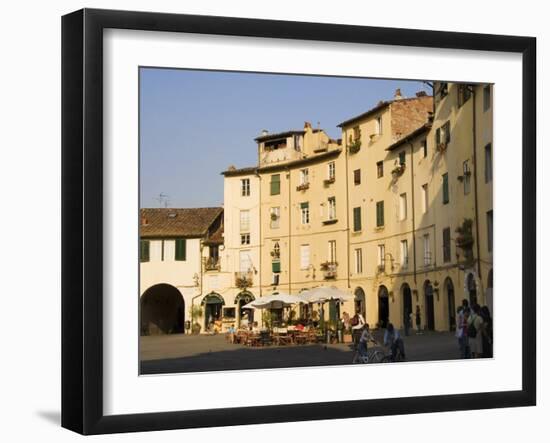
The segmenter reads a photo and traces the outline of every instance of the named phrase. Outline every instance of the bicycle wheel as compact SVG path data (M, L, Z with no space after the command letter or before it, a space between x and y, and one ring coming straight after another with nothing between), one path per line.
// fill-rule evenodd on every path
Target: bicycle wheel
M381 363L391 363L393 360L391 356L392 355L386 355L382 358Z
M369 356L369 363L380 363L384 357L384 354L381 352L377 350L373 351L372 351Z

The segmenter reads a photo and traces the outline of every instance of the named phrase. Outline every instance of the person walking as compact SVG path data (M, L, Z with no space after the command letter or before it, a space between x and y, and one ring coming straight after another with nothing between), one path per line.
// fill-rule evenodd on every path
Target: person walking
M358 349L359 342L362 332L363 327L365 323L365 321L360 311L356 310L354 317L352 317L351 322L352 334L354 349Z
M398 349L403 360L405 359L405 352L404 343L400 335L398 330L394 328L393 324L389 323L385 332L384 337L384 346L390 347L391 352L392 360L395 361L397 354Z
M471 358L470 343L468 332L468 329L470 313L471 312L469 307L462 307L462 334L463 358L467 359Z
M493 333L492 320L489 309L486 305L481 308L480 314L484 322L484 326L482 332L482 358L493 358Z
M456 325L455 330L455 337L457 338L460 358L463 359L465 358L464 331L464 316L463 312L464 308L460 305L457 309Z

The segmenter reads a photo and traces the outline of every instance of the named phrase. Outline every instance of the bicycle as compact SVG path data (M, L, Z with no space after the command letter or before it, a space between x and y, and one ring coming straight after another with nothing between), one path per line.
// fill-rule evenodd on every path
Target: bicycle
M361 364L376 363L380 363L385 356L380 350L375 348L370 348L372 349L368 349L366 354L361 354L358 348L355 352L352 361L353 364ZM379 347L380 345L375 341L371 341L375 346Z
M390 351L385 354L383 354L383 357L380 362L383 363L388 363L401 362L405 361L405 359L399 347L397 347L396 349L395 358L393 355L391 351L391 347L389 350Z

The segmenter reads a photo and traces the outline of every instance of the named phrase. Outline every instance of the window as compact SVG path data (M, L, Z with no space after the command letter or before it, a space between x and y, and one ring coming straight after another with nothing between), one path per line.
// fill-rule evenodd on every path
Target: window
M309 182L309 172L307 168L305 169L300 170L300 185L307 185Z
M406 154L405 150L404 150L399 153L399 163L400 165L404 165L406 161Z
M451 261L451 234L450 227L448 227L443 229L443 261L446 263Z
M491 143L490 143L485 146L485 183L489 183L492 179L493 175L492 176L493 171L492 162L492 147Z
M270 209L270 225L271 229L278 229L280 226L280 207L273 207L271 208Z
M448 121L441 126L441 127L436 130L436 146L438 146L450 143L451 138L450 129L450 122Z
M492 252L493 250L493 211L491 210L487 212L487 242L488 252Z
M244 250L239 252L239 268L241 273L246 273L250 271L252 267L252 263L249 250Z
M279 284L280 278L280 274L278 273L273 273L273 278L272 285L274 286L278 286Z
M361 231L362 227L361 218L361 207L356 207L354 208L353 209L353 228L354 232L358 232Z
M335 263L336 261L336 241L334 240L330 240L328 243L328 260L326 260L330 263Z
M330 180L334 180L335 178L335 162L329 162L328 165L328 179Z
M470 193L471 189L471 173L468 160L467 160L463 162L463 179L464 195L468 195Z
M244 179L241 179L241 196L250 196L250 179L248 178Z
M294 149L297 151L301 151L301 136L299 135L294 135Z
M309 204L308 202L304 202L300 204L301 216L301 221L302 225L310 224L308 223L310 222L309 215Z
M275 260L273 261L272 262L272 272L277 274L281 272L281 265L280 260Z
M175 240L175 254L174 256L176 261L185 261L186 259L186 239L184 238L178 238L176 239Z
M249 210L241 210L240 213L240 232L249 232L250 230L250 214Z
M231 307L227 308L223 308L223 317L227 319L235 319L236 317L236 310L234 307Z
M407 198L406 193L404 193L400 195L399 200L399 220L402 221L406 219L407 217Z
M241 234L241 245L250 245L250 234L248 233L244 233L246 234Z
M439 93L440 99L444 98L448 93L448 84L447 82L444 82L440 83Z
M310 266L310 246L311 245L307 244L305 245L301 245L300 248L300 266L302 270L307 270Z
M384 201L380 201L376 203L376 226L379 227L383 227L384 225Z
M377 248L378 254L378 264L379 268L384 269L385 267L385 246L384 244L380 244Z
M355 126L353 129L353 139L355 140L359 140L360 138L361 133L360 128L359 126Z
M406 240L401 240L400 244L401 250L401 267L405 269L408 265L409 258L408 257L408 241Z
M429 234L425 234L423 237L424 255L424 266L430 266L431 264L431 256L430 241Z
M355 249L355 273L360 275L363 271L362 250L361 248L358 248L360 249Z
M377 169L377 177L379 178L383 177L383 161L380 161L376 163Z
M486 111L490 109L491 105L491 87L490 85L486 85L483 90L483 110Z
M146 262L150 261L150 241L148 240L140 240L140 262Z
M382 133L383 126L382 125L382 116L380 116L376 118L375 123L375 134L377 135L381 135Z
M422 153L423 151L423 156L425 159L428 155L428 153L427 140L425 139L421 141Z
M328 220L335 220L336 218L336 199L335 197L331 197L329 198L328 199Z
M458 106L460 107L466 103L471 96L471 91L469 85L465 84L459 84L457 89L458 97Z
M354 185L360 185L361 183L361 170L359 169L355 170L354 170L353 174L354 180Z
M428 184L423 184L421 194L422 192L422 212L425 213L427 212L429 206L428 197Z
M280 174L276 174L271 176L270 189L270 194L273 195L279 195L280 193Z
M443 204L448 204L449 202L449 188L448 177L448 173L446 173L442 175L442 200Z

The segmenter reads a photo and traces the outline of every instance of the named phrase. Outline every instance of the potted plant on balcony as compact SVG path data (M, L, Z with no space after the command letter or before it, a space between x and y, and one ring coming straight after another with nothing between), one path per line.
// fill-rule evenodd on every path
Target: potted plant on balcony
M443 153L447 148L447 143L445 142L441 142L436 145L436 150L441 153Z
M400 176L404 173L406 167L404 162L403 164L398 164L391 172L392 176L395 178L399 177Z
M350 139L348 145L348 150L350 154L355 154L360 151L361 146L361 142L360 138L353 140L350 135Z
M459 234L456 239L456 246L462 249L471 249L473 245L474 241L472 231L473 219L464 219L462 225L456 228L456 232Z
M308 189L309 187L309 182L305 182L297 186L296 189L298 191L303 191Z

